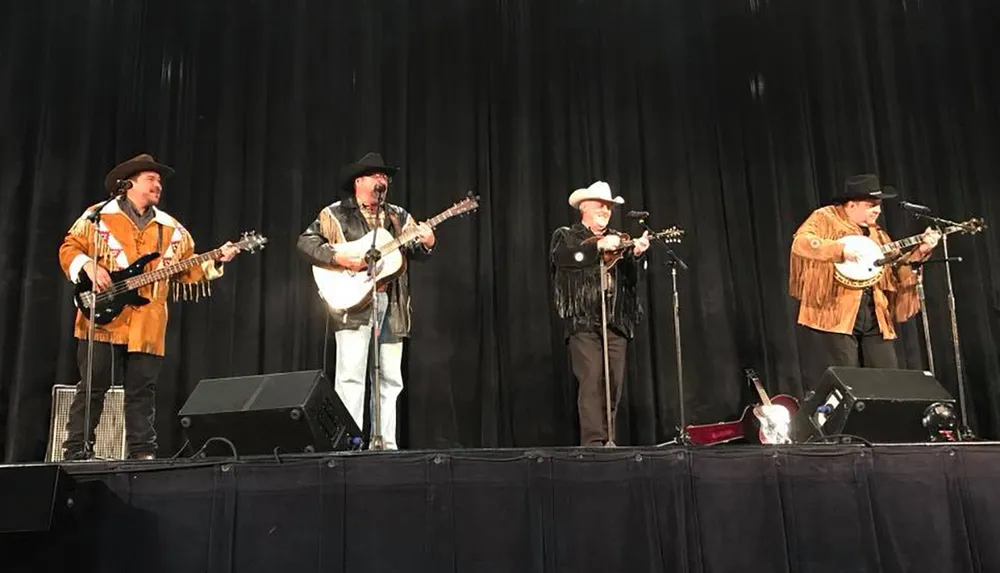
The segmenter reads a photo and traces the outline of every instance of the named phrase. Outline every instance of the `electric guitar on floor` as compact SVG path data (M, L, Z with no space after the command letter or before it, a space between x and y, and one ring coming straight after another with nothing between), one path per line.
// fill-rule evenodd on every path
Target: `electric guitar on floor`
M107 289L96 293L91 293L92 281L85 272L80 272L74 291L74 303L86 319L90 318L91 303L94 302L94 323L100 325L104 325L112 321L128 306L140 307L148 304L150 300L137 294L139 288L167 279L174 275L201 264L202 262L219 258L222 254L221 247L152 271L142 272L147 264L160 257L160 252L154 252L141 256L127 267L119 270L109 272L112 283ZM244 234L242 239L233 245L245 252L255 252L265 246L269 239L252 231Z
M760 403L746 406L740 418L734 421L687 426L686 432L691 443L697 445L711 445L745 439L763 444L786 444L791 442L789 433L791 418L799 409L798 401L794 397L782 394L771 397L765 392L757 374L752 368L744 371L747 381L752 384L760 399Z
M417 240L417 229L413 228L402 231L399 237L393 237L388 230L380 227L353 241L335 244L334 248L337 253L354 253L362 257L372 248L374 234L374 243L379 255L375 268L374 277L370 276L369 270L354 271L334 266L313 266L314 279L321 297L332 310L343 312L360 309L370 303L372 290L372 279L380 286L393 280L405 271L405 259L399 249ZM470 192L467 197L425 222L433 228L447 219L474 211L479 207L479 198Z

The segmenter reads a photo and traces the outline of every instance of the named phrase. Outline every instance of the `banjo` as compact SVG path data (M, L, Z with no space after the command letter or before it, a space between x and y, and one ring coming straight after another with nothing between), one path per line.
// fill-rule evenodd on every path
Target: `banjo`
M858 260L835 263L835 277L838 282L852 288L866 288L876 283L881 277L885 266L897 260L901 255L902 249L922 243L924 234L920 234L882 245L880 245L870 238L862 235L849 235L841 238L837 241L861 254ZM982 218L972 218L965 222L935 230L942 236L957 232L972 234L980 232L985 226Z

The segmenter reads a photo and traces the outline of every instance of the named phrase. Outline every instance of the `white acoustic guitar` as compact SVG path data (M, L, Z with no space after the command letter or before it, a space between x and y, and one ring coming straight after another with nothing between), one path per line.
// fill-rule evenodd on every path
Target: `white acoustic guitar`
M880 245L870 238L862 235L851 235L840 238L839 242L861 254L857 261L846 261L835 264L835 276L838 281L846 286L854 288L865 288L874 284L881 278L885 265L892 263L899 257L893 255L905 248L920 244L923 240L923 233L883 245ZM981 218L972 218L965 222L947 227L938 231L942 235L958 232L972 234L980 232L985 226Z
M417 239L417 228L407 229L401 232L399 237L393 237L385 228L377 228L356 240L334 245L335 252L354 254L363 257L372 248L373 240L379 255L373 274L368 269L357 271L336 267L313 266L313 274L320 296L332 310L342 312L361 309L371 301L373 279L380 286L393 280L404 272L406 260L400 249ZM478 198L470 192L468 197L462 200L425 222L433 228L450 218L474 211L479 207Z

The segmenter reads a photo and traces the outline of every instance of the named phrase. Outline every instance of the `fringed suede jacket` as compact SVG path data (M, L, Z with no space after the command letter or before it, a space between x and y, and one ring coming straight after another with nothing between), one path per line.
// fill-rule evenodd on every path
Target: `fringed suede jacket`
M600 270L596 243L583 244L584 240L596 236L580 222L568 227L562 227L553 232L550 248L550 260L554 289L554 302L559 317L563 319L566 338L577 332L601 329L601 289ZM613 280L609 281L608 326L630 340L634 334L634 328L644 312L637 296L639 275L638 260L633 254L631 249L626 249L622 258L609 272ZM617 233L609 228L607 234Z
M174 218L152 206L142 215L137 214L126 198L108 203L102 210L96 227L87 217L98 205L91 206L72 226L59 249L59 261L62 270L70 280L76 282L85 264L93 259L110 271L121 270L146 253L159 252L161 256L148 264L147 272L195 256L195 243L188 231ZM128 351L164 356L165 338L168 315L167 306L168 292L172 282L174 298L194 299L211 294L208 282L223 276L222 264L210 260L175 275L170 279L139 288L139 294L151 301L142 307L126 307L122 313L106 325L95 325L94 341L128 345ZM87 339L88 324L82 313L78 311L74 330L75 338ZM97 253L92 252L95 232L97 236Z
M354 241L366 235L372 228L372 224L362 212L353 196L327 206L319 214L317 218L299 237L297 247L304 259L314 265L336 267L333 244ZM400 276L386 287L389 302L388 315L388 326L385 339L388 343L398 342L409 336L411 325L411 308L408 284L408 271L404 271ZM370 323L371 307L367 306L352 312L330 312L333 319L330 323L332 330L355 330ZM396 238L405 229L416 224L408 212L398 206L386 203L385 212L388 216L382 216L381 226ZM433 249L427 249L419 242L405 247L402 252L408 260L419 260L430 254Z
M844 260L843 245L837 240L848 235L862 235L862 229L848 218L842 206L834 205L818 209L812 213L796 232L793 238L790 260L789 286L790 294L801 302L797 323L817 330L835 333L850 334L853 330L863 290L844 286L834 278L834 264ZM905 322L919 310L919 302L916 292L916 278L910 267L901 265L887 268L877 283L871 287L875 308L876 318L884 339L896 339L893 322ZM873 227L870 238L881 245L891 242L889 235L881 228ZM927 257L915 252L901 260L906 261L920 260Z

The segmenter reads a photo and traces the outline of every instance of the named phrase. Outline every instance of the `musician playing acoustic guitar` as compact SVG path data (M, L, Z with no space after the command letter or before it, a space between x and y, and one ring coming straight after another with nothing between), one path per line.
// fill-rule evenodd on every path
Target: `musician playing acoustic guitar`
M315 265L328 265L362 272L367 266L363 255L337 251L334 245L359 239L377 227L385 229L394 237L415 227L418 242L404 248L407 259L421 258L430 253L435 244L433 229L425 223L418 223L402 208L384 200L392 177L399 169L385 165L380 154L368 153L358 161L344 166L340 171L339 186L351 196L325 207L314 222L301 234L297 246L306 260ZM380 431L385 449L397 449L396 430L396 401L403 387L402 369L403 339L409 336L411 315L407 272L380 288L377 299L380 329L379 359ZM335 331L336 347L335 389L360 429L363 421L372 310L370 303L361 308L342 312L331 310L331 328Z
M600 269L598 258L602 252L621 252L622 258L608 270L607 341L611 394L610 406L612 425L621 396L625 371L626 346L643 311L637 296L638 270L637 262L650 245L647 231L626 247L618 233L608 227L613 206L625 202L620 196L612 197L609 185L599 180L587 188L574 191L569 198L570 206L579 210L580 221L572 226L559 228L552 234L550 250L556 309L563 321L572 370L578 382L578 402L581 446L604 446L615 431L609 432L605 402Z
M891 242L889 235L877 224L882 201L897 196L891 189L883 189L876 175L865 174L848 177L843 189L830 204L814 211L794 234L791 250L789 281L790 294L800 301L798 320L803 368L803 392L807 395L816 388L826 368L831 366L899 368L893 342L896 337L894 322L905 322L920 310L916 289L916 277L911 268L902 263L918 261L927 258L939 240L939 234L931 229L926 230L918 247L907 253L895 253L895 263L878 266L879 274L863 284L838 275L835 264L860 260L863 254L840 239L862 234L881 246Z

